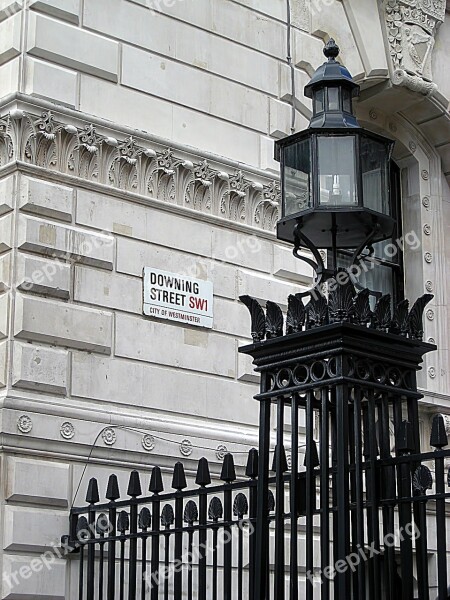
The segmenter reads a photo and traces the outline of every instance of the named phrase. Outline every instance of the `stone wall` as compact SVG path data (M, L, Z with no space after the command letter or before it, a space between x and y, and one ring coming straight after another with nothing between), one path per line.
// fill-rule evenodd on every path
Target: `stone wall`
M58 599L76 597L72 571L61 558L27 578L27 565L67 532L67 513L72 502L82 503L87 480L95 474L105 488L108 473L116 471L124 490L128 470L139 467L146 485L151 465L160 464L167 474L175 459L184 459L188 473L200 456L207 456L217 474L226 450L233 452L241 469L248 449L257 443L258 407L253 398L259 382L248 359L237 354L237 347L249 340L249 317L237 298L242 292L286 306L287 296L310 285L312 275L273 234L279 211L278 165L273 160L273 140L306 127L311 107L301 90L322 60L323 41L334 35L342 47L341 58L363 87L357 111L364 125L397 139L395 158L402 168L404 226L419 233L420 248L405 250L408 295L413 298L430 289L437 295L426 320L426 338L436 340L441 350L428 358L420 382L426 396L421 420L424 440L428 437L430 415L439 410L450 412L448 357L448 289L444 259L450 255L448 231L448 104L441 73L443 36L447 36L448 23L433 31L435 85L417 74L403 74L390 53L388 10L375 0L292 0L292 27L286 24L286 0L62 0L0 0L0 420L2 447L0 472L1 566L5 575L0 598ZM142 269L147 266L198 276L214 283L214 328L205 330L149 319L142 315ZM94 444L89 467L83 468Z

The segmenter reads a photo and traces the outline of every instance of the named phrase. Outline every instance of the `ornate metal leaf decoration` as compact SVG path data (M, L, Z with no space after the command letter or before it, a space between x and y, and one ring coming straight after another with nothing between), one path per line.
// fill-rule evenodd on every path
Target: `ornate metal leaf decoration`
M294 295L290 295L288 299L288 309L286 321L286 330L287 334L296 333L302 331L303 326L305 322L306 314L305 307L301 299Z
M307 323L308 328L318 327L326 324L328 319L328 306L326 300L322 295L313 296L310 301L306 307Z
M370 291L366 288L357 294L353 301L354 308L353 309L353 318L355 323L359 325L367 325L370 321L372 317L372 313L369 300L370 295Z
M165 504L162 510L161 517L161 523L164 527L168 529L174 522L174 512L172 506L169 504Z
M412 484L415 495L425 495L427 490L432 489L433 483L433 478L430 469L424 465L420 465L416 470L414 474Z
M391 296L392 295L388 294L381 297L378 301L375 308L373 316L373 325L376 329L385 331L389 329L391 325L392 320L391 307Z
M140 511L138 524L140 529L146 529L150 527L151 523L151 515L150 511L147 507L143 507L141 511Z
M110 530L110 522L108 517L105 513L101 513L98 517L96 521L96 530L97 534L102 535L107 534Z
M273 493L270 489L268 492L268 510L269 512L273 512L275 509L275 498Z
M254 343L259 342L264 340L266 333L266 318L262 307L257 300L247 295L240 296L240 301L243 302L250 312L251 318L251 333Z
M390 330L393 333L399 334L403 336L407 336L409 329L408 317L409 313L409 300L402 300L397 306L394 312L394 315Z
M284 323L283 314L280 307L275 303L267 300L266 307L266 327L267 339L279 337L283 336L283 327Z
M86 518L87 517L82 516L78 519L77 523L76 532L77 539L81 541L89 539L90 536L89 531L89 524Z
M185 507L183 521L188 524L191 525L198 520L198 509L196 504L194 501L190 500L191 501L188 501Z
M248 502L246 497L242 492L236 495L233 506L233 514L239 518L237 519L242 519L248 512Z
M216 522L223 517L223 508L222 501L217 497L213 497L210 502L209 506L208 515L210 520Z
M435 296L431 294L425 294L416 301L411 310L409 314L408 320L410 337L414 339L422 340L424 335L423 326L423 313L426 306Z
M117 527L117 529L120 533L124 534L129 528L130 523L129 522L129 516L127 512L125 511L121 511L118 516Z
M355 294L355 290L353 284L349 281L341 285L337 282L330 294L328 305L330 323L341 322L348 322L353 313L354 308L353 301Z

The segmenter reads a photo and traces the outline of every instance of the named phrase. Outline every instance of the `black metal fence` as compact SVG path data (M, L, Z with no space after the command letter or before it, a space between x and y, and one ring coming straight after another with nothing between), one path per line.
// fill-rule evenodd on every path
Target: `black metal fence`
M121 500L116 475L111 475L106 493L107 503L100 503L97 480L91 479L86 499L90 506L72 509L70 543L77 551L72 562L77 564L78 600L158 599L241 600L256 597L254 592L263 594L260 598L337 598L337 573L341 570L354 594L351 598L372 599L447 599L447 558L450 474L445 467L445 457L450 458L450 450L442 450L446 438L442 423L436 421L431 441L437 451L424 454L412 454L413 444L409 423L401 419L401 411L389 405L386 397L368 398L359 389L349 419L354 460L349 465L348 475L352 482L348 511L350 537L342 539L342 527L335 503L338 470L336 461L328 447L309 439L309 449L302 462L292 454L289 467L284 449L274 453L272 468L282 475L269 478L266 504L269 545L264 572L257 569L256 543L258 451L250 450L245 479L237 482L233 458L228 454L224 460L220 485L212 485L207 462L203 459L199 462L195 489L188 490L182 463L175 464L171 492L164 492L160 468L153 467L149 489L152 495L143 497L139 473L131 472L126 500ZM288 406L292 415L307 398L298 397L279 405L278 420ZM318 399L310 402L312 409L307 419L322 418ZM343 542L347 561L339 565L335 559ZM364 451L358 457L356 450L359 437ZM387 422L394 422L395 440ZM376 444L370 430L377 431ZM319 455L331 458L321 462Z
M97 479L90 479L86 500L90 506L72 509L70 544L78 553L78 598L89 600L183 598L205 600L248 598L252 591L255 574L253 570L255 546L256 498L258 467L258 452L253 448L249 453L245 480L237 481L233 456L229 454L225 456L221 475L222 485L212 485L207 459L199 460L195 489L186 491L187 481L182 463L175 464L170 492L165 493L160 467L153 467L149 489L152 495L143 497L140 476L136 470L131 473L126 500L121 500L116 475L110 475L106 496L109 502L100 504ZM274 495L268 491L268 523L273 519Z
M436 348L422 342L422 313L429 296L419 299L410 312L403 301L392 316L387 296L380 299L372 314L365 291L355 296L341 288L326 302L324 298L312 299L307 310L298 299L290 297L286 336L283 332L283 316L278 306L269 303L266 316L257 302L249 298L255 343L239 350L252 356L261 378L259 451L250 450L245 480L237 480L232 455L225 456L220 485L213 485L206 459L199 461L195 489L189 491L182 463L175 464L171 493L164 493L160 468L153 468L148 497L143 497L138 472L131 473L127 500L121 500L116 477L111 475L106 496L109 502L100 505L97 481L91 479L86 500L89 505L71 511L70 543L78 549L78 600L300 600L447 600L450 505L450 473L446 473L446 460L450 458L444 420L439 414L433 421L430 444L434 451L422 453L420 442L419 399L415 377L425 354Z
M450 554L450 475L444 465L450 456L442 417L436 417L431 443L437 450L426 453L417 453L413 428L407 419L416 408L414 401L404 401L360 387L345 391L351 398L340 420L338 416L338 390L322 387L319 393L312 391L277 400L276 428L278 432L291 431L292 443L297 444L299 417L306 429L306 452L302 462L292 453L290 469L282 453L275 452L276 474L274 483L276 504L272 528L264 526L258 539L255 571L260 570L268 554L274 566L270 582L262 578L256 581L256 595L250 598L325 600L448 600L448 561ZM348 446L342 449L337 428L347 433ZM278 444L286 443L286 434L279 434Z

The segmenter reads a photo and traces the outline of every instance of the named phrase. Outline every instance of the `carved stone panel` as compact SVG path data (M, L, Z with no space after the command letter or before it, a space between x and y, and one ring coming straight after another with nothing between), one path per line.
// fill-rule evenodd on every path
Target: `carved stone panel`
M395 68L432 82L432 55L437 30L444 20L446 4L445 0L387 0L385 4L385 14L390 53Z

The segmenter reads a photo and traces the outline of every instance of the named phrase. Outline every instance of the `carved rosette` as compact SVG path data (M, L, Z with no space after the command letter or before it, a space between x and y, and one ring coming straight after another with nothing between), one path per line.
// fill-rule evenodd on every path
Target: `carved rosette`
M225 456L228 452L228 450L227 446L223 444L219 444L216 449L216 456L218 460L223 461L225 457Z
M183 456L187 457L191 455L193 451L193 447L192 442L188 439L183 439L179 446L180 452Z
M142 441L142 446L146 451L150 452L154 449L156 444L155 439L152 435L148 434L147 434L143 436Z
M31 165L145 196L239 223L273 232L279 216L280 185L278 181L261 173L258 177L242 169L234 169L219 163L212 165L208 159L163 146L160 141L143 142L133 135L127 137L110 135L98 131L97 125L90 123L66 123L64 117L49 110L37 115L14 109L8 114L0 117L0 167L15 161L25 162ZM150 142L154 148L147 147Z
M63 422L60 428L60 434L63 439L69 440L73 438L75 434L75 429L72 423L68 422Z
M114 429L112 428L105 428L102 433L102 438L105 445L110 446L114 445L116 441L116 433Z
M22 433L27 434L31 432L33 428L33 423L31 419L28 415L22 415L18 418L17 423L18 430Z
M436 87L429 83L432 79L432 55L437 30L445 19L446 0L385 0L385 17L391 58L395 69L394 82L399 85L404 85L421 93L426 94L432 93Z

